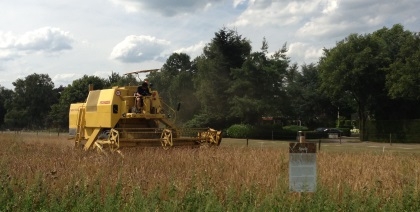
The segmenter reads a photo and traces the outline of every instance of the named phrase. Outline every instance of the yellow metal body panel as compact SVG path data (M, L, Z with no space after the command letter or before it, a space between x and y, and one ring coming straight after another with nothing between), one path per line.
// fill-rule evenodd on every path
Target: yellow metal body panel
M79 112L81 109L84 110L84 103L75 103L70 105L69 114L69 137L75 137L77 133L77 129L80 124L84 124L84 120L82 120L82 123L79 123Z
M114 95L115 89L107 89L105 90L100 90L90 91L86 103L86 127L97 127L110 128L115 125L119 118L119 114L113 112L113 105L120 106L120 102L114 102Z
M90 136L88 140L84 146L84 150L88 150L92 145L93 143L96 139L101 129L99 128L95 128Z

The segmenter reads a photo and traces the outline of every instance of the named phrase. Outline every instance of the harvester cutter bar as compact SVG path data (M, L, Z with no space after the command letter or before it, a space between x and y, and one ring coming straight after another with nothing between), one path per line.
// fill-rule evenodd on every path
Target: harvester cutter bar
M193 146L203 144L203 143L216 144L218 145L218 143L214 142L212 138L212 132L215 131L208 128L182 128L178 129L156 128L114 128L119 131L120 135L119 142L124 146L129 145L153 146L157 144L165 143L170 136L170 140L171 145L178 146ZM168 130L172 133L163 136Z

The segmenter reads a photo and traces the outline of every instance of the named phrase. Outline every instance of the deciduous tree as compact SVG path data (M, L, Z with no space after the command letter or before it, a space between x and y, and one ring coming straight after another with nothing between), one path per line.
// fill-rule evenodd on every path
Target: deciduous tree
M47 114L50 112L50 106L58 101L56 93L54 93L54 84L51 79L47 74L38 74L34 73L24 78L26 79L19 79L12 83L15 87L11 103L7 109L8 111L6 115L5 122L16 127L22 128L23 127L28 127L34 129L41 128L45 126Z

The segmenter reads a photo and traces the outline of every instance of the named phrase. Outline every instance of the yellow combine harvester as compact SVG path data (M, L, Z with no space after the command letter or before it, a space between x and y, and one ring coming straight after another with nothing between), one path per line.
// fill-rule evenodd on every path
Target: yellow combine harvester
M164 104L156 90L153 90L148 86L149 95L141 97L141 105L136 104L136 95L138 86L127 86L123 87L114 87L110 89L96 90L89 88L89 93L86 102L71 104L69 114L69 137L74 138L76 146L82 146L86 150L94 148L102 149L107 148L115 150L128 146L142 146L146 147L155 146L161 146L166 149L175 146L184 146L219 145L222 138L221 131L217 131L209 128L204 129L192 128L188 129L176 127L169 117L174 118L176 111Z

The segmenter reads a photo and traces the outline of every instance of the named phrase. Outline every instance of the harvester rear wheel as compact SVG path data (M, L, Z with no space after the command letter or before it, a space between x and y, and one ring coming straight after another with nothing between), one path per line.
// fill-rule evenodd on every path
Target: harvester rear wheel
M164 129L162 132L161 137L161 141L162 147L166 150L173 146L172 131L169 129Z

